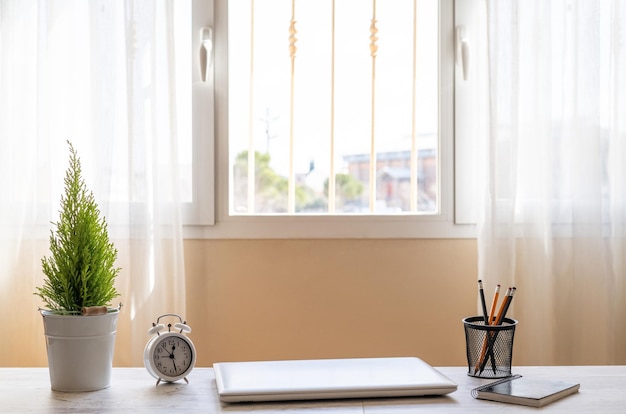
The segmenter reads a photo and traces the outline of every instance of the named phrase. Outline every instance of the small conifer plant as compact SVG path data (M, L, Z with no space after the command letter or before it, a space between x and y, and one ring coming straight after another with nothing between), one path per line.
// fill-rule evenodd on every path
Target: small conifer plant
M64 193L61 197L61 204L59 220L51 223L55 227L51 230L49 240L51 256L42 258L42 269L45 276L43 286L37 288L37 293L51 312L73 314L80 313L82 308L109 305L112 300L119 295L113 284L120 270L114 266L117 256L117 250L109 240L106 219L102 217L92 192L88 190L82 176L81 162L72 144L68 141L70 153L69 164L64 180Z

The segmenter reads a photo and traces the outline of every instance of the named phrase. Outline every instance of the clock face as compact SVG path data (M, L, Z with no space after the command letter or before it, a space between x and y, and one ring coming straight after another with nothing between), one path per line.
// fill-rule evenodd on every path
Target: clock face
M168 334L163 334L158 337L152 349L152 367L166 379L185 376L193 367L194 357L194 351L192 346L188 340L182 335Z

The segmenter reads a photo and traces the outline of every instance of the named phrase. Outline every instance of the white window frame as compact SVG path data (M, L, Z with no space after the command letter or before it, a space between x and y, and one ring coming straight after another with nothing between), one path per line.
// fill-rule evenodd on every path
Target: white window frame
M215 0L213 20L214 43L214 55L215 143L215 225L188 225L185 229L185 238L219 239L240 238L263 239L300 238L475 238L475 226L471 223L456 224L455 209L463 208L463 204L455 203L454 115L455 111L454 86L462 74L462 70L455 62L455 34L453 17L454 13L454 0L440 0L440 16L449 16L449 18L440 17L440 107L438 180L440 199L439 214L417 215L408 214L392 215L344 215L230 216L228 205L229 200L228 107L228 87L227 0ZM194 148L194 157L198 157L199 164L210 169L211 148L204 150L200 156ZM194 192L197 184L203 184L202 190L209 194L210 183L206 186L201 182L194 181ZM200 145L209 145L207 140Z
M456 0L454 7L455 21L454 25L456 69L455 80L455 113L454 117L455 133L454 145L455 157L455 200L455 222L459 225L474 225L478 218L478 208L482 192L477 183L484 177L484 148L480 148L486 141L479 139L480 134L488 134L488 103L486 93L488 87L487 52L484 48L486 44L486 22L482 20L486 15L486 3L482 0ZM466 77L463 75L462 58L462 42L465 42L467 57Z
M192 167L192 202L182 205L183 222L190 228L215 225L215 127L215 93L213 73L214 58L212 49L208 54L204 63L209 66L206 79L202 79L201 69L200 52L202 48L206 49L202 42L205 29L211 29L211 43L214 44L214 6L213 1L199 0L192 0L192 31L190 35L192 42L191 52L192 84Z

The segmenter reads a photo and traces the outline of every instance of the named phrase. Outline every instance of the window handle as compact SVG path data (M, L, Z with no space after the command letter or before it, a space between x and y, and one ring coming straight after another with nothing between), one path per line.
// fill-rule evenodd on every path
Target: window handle
M466 80L468 79L469 65L470 56L469 43L468 39L466 35L466 30L464 26L456 26L456 62L461 65L463 74L463 79Z
M202 82L207 82L209 78L209 70L211 62L212 51L213 47L213 32L211 27L202 27L200 37L200 67Z

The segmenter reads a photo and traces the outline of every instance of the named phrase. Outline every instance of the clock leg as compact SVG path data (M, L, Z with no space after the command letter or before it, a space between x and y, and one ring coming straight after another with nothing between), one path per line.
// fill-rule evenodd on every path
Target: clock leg
M183 378L188 385L189 383L189 382L187 378L185 377Z

